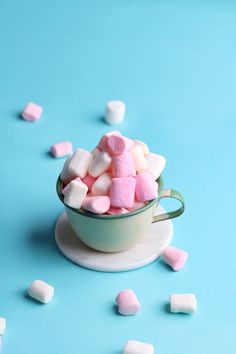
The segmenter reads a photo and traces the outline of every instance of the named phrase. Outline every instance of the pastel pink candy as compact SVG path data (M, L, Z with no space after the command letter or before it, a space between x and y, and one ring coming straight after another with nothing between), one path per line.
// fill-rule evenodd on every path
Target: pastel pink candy
M133 145L134 144L132 140L126 137L115 135L111 135L108 140L107 144L109 148L111 153L114 155L118 155L125 152L130 150L130 149Z
M142 202L150 201L151 200L156 198L158 193L157 184L153 179L152 175L147 172L143 172L135 176L136 180L136 189L135 193L137 201Z
M124 208L118 208L110 207L108 211L107 210L107 214L112 215L117 215L124 214L129 212L130 211Z
M110 192L111 206L117 208L132 208L134 204L135 188L136 182L135 178L131 177L121 177L117 178L113 178L111 183Z
M115 177L121 177L134 176L136 173L134 162L132 156L130 152L125 152L121 154L116 156L113 156L112 163L113 173Z
M188 258L188 253L183 250L176 248L172 246L168 246L163 253L163 258L164 260L173 270L178 271L183 268Z
M107 212L109 210L110 206L110 198L107 196L90 196L85 198L82 204L82 207L83 209L96 214L103 214Z
M97 148L101 150L102 151L106 151L108 149L108 145L107 145L109 137L113 135L117 135L119 136L122 134L119 131L115 130L113 131L108 132L102 136L97 146Z
M90 192L94 183L95 183L96 179L96 178L92 176L87 173L87 176L86 174L85 178L82 179L83 183L87 185L88 189L88 192Z
M126 289L122 291L117 295L116 300L118 307L119 313L122 315L128 316L129 315L134 315L140 311L141 306L137 298L135 293L131 290L130 289Z
M68 155L72 154L73 150L72 143L68 141L61 141L51 146L50 151L52 155L56 158L64 157Z
M21 114L22 118L28 121L33 122L37 121L40 118L43 111L43 109L41 106L31 102L30 102L28 103L27 103L23 110Z

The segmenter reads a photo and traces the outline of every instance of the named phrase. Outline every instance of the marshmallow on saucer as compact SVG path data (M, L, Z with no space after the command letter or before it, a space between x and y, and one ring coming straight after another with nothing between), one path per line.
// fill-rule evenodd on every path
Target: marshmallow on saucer
M124 102L118 100L116 101L108 101L106 106L105 119L106 122L111 125L115 125L120 123L123 121L125 114L125 110L126 108Z

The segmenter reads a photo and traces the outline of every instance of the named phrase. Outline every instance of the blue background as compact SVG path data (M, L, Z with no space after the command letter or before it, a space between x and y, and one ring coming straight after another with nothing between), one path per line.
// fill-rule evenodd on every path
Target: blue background
M3 338L3 354L60 354L69 353L92 354L120 354L125 342L130 338L153 343L158 354L219 354L236 352L236 311L235 210L236 64L236 1L230 1L166 1L136 0L104 1L76 0L58 1L2 0L0 4L0 106L1 182L0 283L0 316L7 317L8 327ZM108 99L123 99L127 105L126 120L119 127L124 134L147 141L152 151L163 154L168 160L164 174L166 187L176 188L184 194L186 201L186 213L173 221L175 231L173 244L189 251L190 257L186 267L178 273L171 272L160 260L140 270L116 274L94 272L81 268L66 260L58 251L54 241L54 224L62 208L55 192L55 182L64 162L49 157L48 148L55 142L66 139L71 140L75 147L93 148L101 134L110 129L102 120L105 104ZM116 294L126 286L135 290L142 304L142 310L137 316L126 318L116 315L113 305ZM195 292L200 306L195 316L169 314L166 307L171 292ZM48 306L41 305L27 298L24 293L30 282L38 278L55 285L55 298ZM27 101L39 103L46 109L41 120L35 124L28 123L19 118L19 113Z

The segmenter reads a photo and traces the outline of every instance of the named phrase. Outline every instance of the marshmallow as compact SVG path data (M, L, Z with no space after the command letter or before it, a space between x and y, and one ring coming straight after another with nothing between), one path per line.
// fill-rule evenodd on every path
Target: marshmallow
M170 246L166 248L163 253L163 258L166 263L175 271L178 271L183 268L188 258L188 253L183 250Z
M141 146L141 147L143 151L144 155L148 155L150 152L149 148L148 148L147 144L139 140L134 140L134 144L137 145Z
M0 317L0 336L3 335L6 329L6 319L2 317Z
M73 208L78 209L81 207L82 203L84 200L88 191L88 186L79 179L81 178L77 178L73 180L62 190L62 194L64 195L64 203L69 206Z
M95 157L101 150L100 149L96 147L97 148L94 148L91 152L91 153L93 156L94 159Z
M95 183L96 180L97 179L92 176L88 174L85 176L86 177L82 179L82 182L87 185L88 188L88 192L90 192L94 183Z
M112 159L110 155L106 152L104 151L100 151L91 162L89 166L89 174L93 176L93 177L97 177L107 171L112 161Z
M99 176L93 185L91 189L91 191L94 196L99 195L109 195L110 186L112 181L111 175L108 173L103 173L103 174Z
M129 151L131 152L135 167L135 170L138 171L144 169L146 166L146 160L141 146L137 145L136 145Z
M119 155L113 157L112 161L113 173L115 177L125 177L132 176L136 174L136 172L134 164L131 153L130 152L126 152Z
M93 157L91 153L83 149L79 148L74 153L70 158L66 161L61 174L61 178L64 183L68 183L68 182L76 177L84 178L87 174L88 168Z
M43 108L40 106L34 103L29 102L24 108L23 112L21 114L22 118L30 122L34 122L40 119L41 115L43 111Z
M2 337L0 335L0 351L1 353L2 343Z
M64 157L68 155L72 154L73 150L73 148L71 142L67 141L61 141L63 142L59 142L51 146L50 151L52 155L56 158Z
M113 135L109 137L107 144L110 151L113 155L118 155L125 152L130 150L130 149L133 145L134 144L132 140L126 137L114 135Z
M147 155L146 156L146 167L143 169L139 171L142 172L150 172L153 177L155 181L161 174L165 166L166 162L165 158L161 155L151 153Z
M142 202L150 201L151 200L156 198L158 193L158 185L153 179L150 173L146 172L143 172L135 176L136 180L136 189L135 194L137 201Z
M108 145L107 145L109 137L113 135L120 136L121 136L121 133L119 131L115 130L113 131L111 131L104 134L101 138L97 146L98 149L102 151L106 151L108 149Z
M110 206L110 198L107 196L90 196L85 198L82 204L82 208L93 213L99 214L103 214L107 212L109 210Z
M54 294L54 287L41 280L36 280L32 282L28 289L28 295L33 298L45 304L49 303L51 300Z
M136 181L135 178L131 177L121 177L119 178L113 178L112 181L110 189L110 193L111 205L112 207L121 208L132 208L134 204L134 200L135 190Z
M107 210L107 214L112 215L117 215L124 214L129 212L130 211L124 208L118 208L110 207L108 211Z
M150 344L134 340L129 340L125 346L123 352L123 354L154 354L154 346Z
M122 291L117 295L116 300L118 306L118 310L121 315L125 315L126 316L130 315L134 315L140 311L141 306L137 298L135 293L131 290L130 289L126 289Z
M122 101L118 101L108 101L106 106L105 119L106 123L113 125L121 123L123 121L125 114L125 105Z
M135 199L134 204L132 208L129 208L129 211L134 211L143 207L145 204L144 202L139 202L136 200Z
M196 298L194 294L171 294L170 297L170 311L174 313L192 313L196 312L197 308L197 302Z

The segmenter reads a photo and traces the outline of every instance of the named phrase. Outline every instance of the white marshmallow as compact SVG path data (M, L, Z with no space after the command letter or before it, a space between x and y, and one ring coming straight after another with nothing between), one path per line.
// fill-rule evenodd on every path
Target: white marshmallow
M64 195L64 203L69 206L73 208L77 209L81 208L81 206L85 198L88 191L88 186L79 179L81 178L77 178L73 180L62 190L62 194Z
M33 298L45 304L49 303L51 300L54 294L54 287L41 280L36 280L32 282L28 289L28 295Z
M79 148L74 153L65 163L62 171L61 178L63 182L68 183L68 181L77 177L83 178L86 176L88 169L89 165L93 158L93 155L89 152L83 149Z
M101 150L100 149L96 147L97 148L94 148L91 152L91 153L93 156L94 159L95 157Z
M105 120L108 124L113 125L121 123L123 121L125 114L125 104L121 101L108 101L106 107Z
M160 176L164 169L166 163L166 159L161 155L151 153L145 156L146 162L146 167L140 170L139 172L150 172L153 177L155 181Z
M112 181L111 175L109 173L105 173L101 175L100 175L94 183L91 190L93 195L97 196L101 195L99 196L109 195L110 186Z
M131 152L135 167L135 170L138 171L139 171L145 168L146 166L146 160L141 146L137 145L136 145L129 151Z
M148 148L147 144L139 140L134 140L135 145L137 145L141 146L141 147L143 151L144 155L148 155L150 152L149 148Z
M6 327L6 319L2 317L0 317L0 335L3 335L5 331Z
M196 312L197 308L197 302L196 298L194 294L171 294L170 297L170 311L174 313L192 313Z
M129 340L125 346L123 352L123 354L154 354L154 346L150 344L134 340Z
M94 177L97 177L107 171L112 161L112 159L110 155L106 152L104 151L100 151L91 162L89 166L89 174Z

